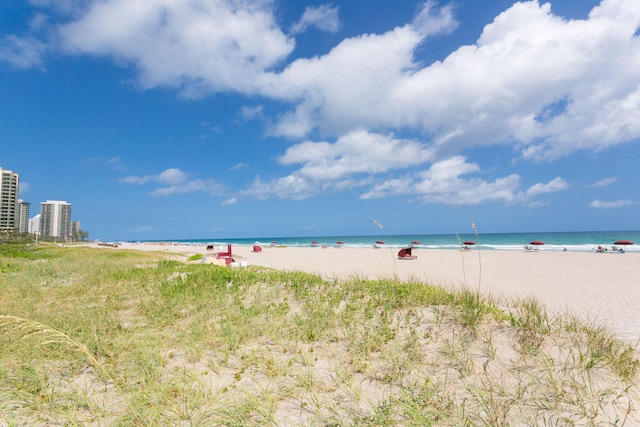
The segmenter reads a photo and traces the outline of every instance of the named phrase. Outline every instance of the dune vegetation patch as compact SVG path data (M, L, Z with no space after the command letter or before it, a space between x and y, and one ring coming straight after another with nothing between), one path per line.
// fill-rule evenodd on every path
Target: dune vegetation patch
M236 268L177 261L162 253L71 247L34 248L29 257L13 256L23 248L0 252L0 275L0 425L165 425L326 426L595 425L639 425L639 358L636 349L598 325L581 322L571 315L550 316L534 299L497 303L469 289L447 289L416 281L376 280L326 280L314 275L254 267Z

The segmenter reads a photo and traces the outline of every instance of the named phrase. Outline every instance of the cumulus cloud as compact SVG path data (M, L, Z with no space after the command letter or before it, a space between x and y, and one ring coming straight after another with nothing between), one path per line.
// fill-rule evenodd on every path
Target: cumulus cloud
M422 164L430 160L433 155L433 150L417 141L398 139L391 135L383 135L369 132L365 130L356 130L338 138L335 143L306 141L288 148L283 156L279 160L281 164L288 165L302 163L299 174L316 181L325 180L337 180L349 175L357 173L380 173L399 168Z
M635 201L629 200L604 201L598 199L591 202L589 206L593 208L602 208L607 209L620 208L635 205L636 203Z
M399 83L406 80L408 76L419 67L413 61L415 49L424 41L424 37L438 31L445 32L455 27L456 23L452 17L450 9L437 10L426 6L420 14L419 25L408 24L383 34L367 34L345 39L324 56L298 59L289 64L283 72L264 82L263 93L274 98L296 102L296 107L277 122L272 131L276 135L303 137L315 128L329 134L338 135L359 127L374 130L378 129L405 126L403 117L411 111L410 107L402 105L393 99Z
M451 152L478 145L515 144L520 157L534 161L553 160L581 149L599 150L640 137L640 123L635 119L640 111L640 75L634 71L640 64L640 50L634 33L640 24L640 3L633 0L609 0L593 10L587 20L567 20L553 14L549 3L519 2L507 9L486 26L475 44L458 48L443 60L424 66L416 62L416 52L428 33L422 29L421 23L430 21L432 27L444 33L456 26L450 11L425 7L425 12L412 23L383 34L369 34L346 39L327 54L319 57L294 61L277 78L269 95L294 97L297 106L281 119L274 129L275 134L299 137L315 129L338 135L358 126L370 129L412 129L432 136L433 142L444 151Z
M105 57L134 68L141 88L171 87L185 96L200 96L221 91L264 97L264 105L242 108L238 115L244 119L264 118L271 134L298 139L278 160L284 167L297 168L286 176L263 181L258 178L243 194L255 197L305 198L322 191L367 187L361 197L370 198L406 194L428 203L475 204L490 200L512 202L567 189L569 185L562 177L519 191L520 177L514 174L487 181L479 177L480 167L457 154L478 146L513 145L517 156L529 161L552 161L578 150L600 150L640 138L640 45L636 34L640 24L640 3L636 0L604 0L589 13L588 19L572 20L554 15L549 2L517 1L485 26L474 44L458 47L440 61L421 63L420 49L431 37L450 33L458 27L453 6L438 7L434 1L423 2L412 21L380 34L368 33L346 38L323 55L306 58L290 58L295 46L294 35L313 26L324 31L339 31L338 7L326 5L308 8L288 36L278 25L272 0L147 0L139 3L126 0L64 0L63 5L77 4L79 8L59 7L69 13L69 21L53 27L51 45L34 36L7 35L0 43L0 60L21 68L42 67L44 54L55 45L62 53ZM164 186L150 194L166 195L197 191L216 193L221 191L214 180L193 180L176 168L157 175L125 177L121 182L139 185L154 183ZM616 207L630 200L607 202L595 200L592 207ZM406 174L403 169L431 164L419 173ZM33 0L32 4L54 8L53 0ZM595 184L598 188L615 182L610 177ZM320 135L329 141L309 141L309 135ZM416 135L416 139L395 138L394 134ZM39 32L46 23L41 19L37 24Z
M360 197L365 199L412 194L425 203L440 203L453 206L466 205L476 205L488 201L497 201L510 202L517 199L520 182L520 177L514 174L489 182L477 177L464 177L480 171L479 165L467 162L465 158L460 155L434 163L431 167L414 177L409 175L399 178L385 181L377 184L368 192Z
M561 191L568 189L570 185L563 179L558 177L546 184L540 183L536 184L532 186L527 190L526 195L532 197L537 195Z
M165 186L147 193L152 196L168 196L196 192L203 192L213 196L222 194L224 187L216 181L212 179L204 180L198 179L190 180L188 174L176 168L170 168L156 175L134 176L127 176L119 181L123 183L133 185L143 185L149 183L157 183Z
M59 24L52 32L64 53L112 57L118 64L135 66L138 81L143 88L172 87L186 96L201 96L218 90L260 95L294 104L287 113L274 116L273 134L305 139L314 130L336 137L358 128L376 131L412 130L429 136L435 147L449 155L477 145L515 144L519 156L532 161L553 160L581 149L599 150L640 138L640 74L640 49L635 35L640 23L640 2L633 0L605 0L591 11L587 19L571 20L554 15L550 3L531 1L516 2L484 27L475 44L458 47L441 61L422 65L417 49L432 35L451 33L457 26L452 5L439 7L431 0L424 2L411 22L382 34L364 34L345 39L325 55L287 61L296 43L278 27L273 2L266 0L150 0L142 2L123 0L83 1L67 23ZM0 46L0 59L20 67L42 66L42 53L49 47L34 38L8 35ZM308 8L292 33L314 26L330 31L338 30L338 7L324 5ZM33 4L54 7L50 0L39 0Z
M395 178L374 177L375 173L368 174L369 178L357 180L350 177L351 173L359 173L355 167L352 172L339 175L339 179L332 183L329 175L314 176L303 173L302 169L284 177L265 182L258 178L242 195L265 199L272 197L279 198L304 199L324 191L338 190L341 184L350 188L369 187L359 198L364 199L372 199L408 195L425 203L441 203L449 205L475 205L489 201L501 201L511 202L522 199L523 195L519 193L520 177L515 174L488 182L477 177L464 177L481 171L476 163L468 163L464 157L458 156L432 164L430 168L416 174L408 174Z
M392 134L384 135L369 132L365 130L356 130L340 137L333 143L324 141L320 142L306 141L288 148L278 160L282 165L302 165L296 170L287 176L265 182L258 178L242 195L265 199L270 197L300 199L308 198L321 192L332 191L340 191L365 185L371 182L371 176L422 164L430 160L433 154L431 149L418 141L395 138Z
M203 0L147 0L143 2L132 2L128 0L106 0L91 3L86 12L78 19L59 28L59 36L65 51L74 54L86 54L112 57L120 63L134 65L138 71L138 82L144 88L166 86L178 89L184 96L199 96L203 93L230 90L246 93L255 93L255 77L277 64L293 50L294 44L278 27L273 14L271 2L264 0L223 0L214 2Z
M305 31L310 27L315 27L322 31L334 33L340 29L340 23L338 15L340 11L338 7L325 4L317 7L312 6L308 6L300 19L291 29L291 33L294 34L300 33Z
M142 185L148 182L157 182L157 183L173 185L183 183L188 179L188 175L179 169L175 168L170 168L156 175L134 176L129 176L122 179L121 182L134 185Z
M525 202L536 195L565 190L569 185L561 178L557 178L546 184L539 183L533 186L525 193L520 192L520 175L514 174L488 181L473 175L481 172L479 165L475 163L470 163L462 156L456 156L435 163L427 170L423 171L416 176L410 175L382 181L378 183L369 191L363 194L361 198L365 199L404 195L415 196L424 203L439 203L452 206L469 205L476 205L488 202L503 202L508 203Z

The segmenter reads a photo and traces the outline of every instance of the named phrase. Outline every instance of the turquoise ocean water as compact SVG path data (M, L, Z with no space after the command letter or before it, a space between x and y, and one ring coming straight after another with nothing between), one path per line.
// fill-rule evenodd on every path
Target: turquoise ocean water
M476 242L475 248L486 250L523 250L524 245L529 245L531 241L538 240L544 242L544 246L538 246L540 250L549 251L591 251L600 245L610 250L615 241L622 240L629 240L637 244L624 247L627 252L640 252L640 231L608 231L586 232L544 232L510 233L468 234L443 234L385 235L382 229L381 233L364 236L321 236L287 237L231 238L227 239L212 238L176 240L178 243L198 245L206 245L210 244L219 245L227 244L247 246L251 246L258 242L263 246L271 245L300 247L323 246L339 246L337 242L343 242L344 247L371 247L377 241L383 241L385 247L406 247L413 241L420 241L415 247L430 249L449 249L456 250L460 248L460 243L469 240Z

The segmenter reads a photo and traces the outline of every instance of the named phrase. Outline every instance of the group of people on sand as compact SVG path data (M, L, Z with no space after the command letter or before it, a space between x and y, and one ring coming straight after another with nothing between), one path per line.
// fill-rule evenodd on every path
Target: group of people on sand
M609 251L608 249L599 245L598 247L594 249L594 252L599 253L608 253ZM611 251L611 252L615 252L624 253L624 248L617 248L616 246L612 246Z

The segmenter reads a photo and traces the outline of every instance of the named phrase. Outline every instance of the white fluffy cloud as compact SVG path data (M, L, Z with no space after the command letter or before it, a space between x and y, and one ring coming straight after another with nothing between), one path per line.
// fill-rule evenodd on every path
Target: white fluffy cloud
M287 166L301 164L300 168L287 176L271 180L267 182L257 179L243 195L264 198L268 197L302 199L315 195L322 191L335 191L362 186L371 182L370 176L381 174L397 169L401 169L422 164L431 160L432 150L418 141L398 139L391 135L381 135L362 130L356 130L338 138L335 143L307 141L290 147L279 159L280 163Z
M474 163L468 163L463 156L455 156L448 159L434 163L430 168L414 176L405 176L401 178L388 180L375 185L372 190L362 195L362 199L377 198L401 195L412 195L427 203L442 203L448 205L475 205L488 201L502 200L510 203L518 198L518 189L520 185L520 177L514 174L488 182L477 177L464 177L480 171L480 166Z
M129 176L119 180L123 183L133 185L143 185L149 183L157 183L165 186L147 193L153 196L166 196L196 192L204 192L210 195L218 195L222 194L224 187L216 181L211 179L205 180L198 179L190 180L188 174L176 168L170 168L156 175L134 176Z
M138 69L138 82L145 88L164 86L176 88L189 97L209 92L230 90L245 93L255 93L255 76L274 66L293 50L294 42L284 34L276 24L271 8L271 2L266 0L222 0L213 2L204 0L147 0L143 1L115 0L106 0L92 3L86 12L77 20L58 29L65 50L70 53L98 55L111 57L124 64L132 64Z
M364 199L372 199L399 196L408 196L426 203L439 203L452 206L471 205L499 201L508 203L527 202L539 195L566 190L569 185L560 177L546 183L535 184L526 191L520 189L521 178L516 173L487 182L478 176L482 173L479 164L469 163L464 156L456 156L435 162L430 167L419 172L392 178L385 177L387 170L366 170L367 165L349 161L350 168L341 167L339 159L332 157L340 144L316 143L307 147L305 143L295 147L294 152L288 152L291 161L308 162L288 176L265 182L257 178L250 188L241 195L265 199L273 197L280 198L303 199L324 191L334 191L346 188L368 188L359 198ZM414 159L413 166L425 163L430 154L426 153L423 160ZM365 177L360 179L353 177L365 171ZM393 144L392 140L387 140L387 144ZM406 160L414 157L407 155ZM397 165L393 169L404 167ZM311 168L310 162L316 166ZM390 159L389 166L394 162ZM385 156L379 153L381 159Z
M549 193L566 190L570 186L563 178L557 177L548 183L544 184L540 183L534 185L527 190L526 194L531 197L543 194Z
M429 136L434 146L450 154L476 145L515 144L521 157L533 160L552 160L580 149L601 149L640 138L640 73L640 40L636 33L640 25L640 3L636 0L604 0L584 20L568 20L553 14L550 3L527 1L515 3L486 25L475 44L459 47L440 62L420 64L417 50L431 35L451 32L457 27L452 6L436 7L434 2L426 1L411 22L382 34L367 34L345 39L324 56L290 59L296 41L283 33L275 17L274 4L271 0L148 0L140 3L124 0L82 1L82 12L57 28L57 37L66 52L111 57L119 63L136 66L138 82L145 88L164 86L175 88L188 97L219 91L233 91L245 94L258 94L295 104L287 114L275 117L274 134L303 138L316 129L335 138L357 128L386 132L408 129ZM21 67L38 66L47 47L37 40L9 35L0 46L0 59ZM338 28L338 7L323 5L307 9L297 25L298 30L323 23L330 32ZM51 1L40 0L40 4L51 7Z
M165 86L175 88L190 97L217 91L234 91L245 94L259 94L295 103L295 107L275 123L274 134L303 137L316 128L336 137L359 127L377 131L411 129L431 136L434 144L450 151L477 145L516 143L522 157L535 160L554 159L580 149L598 149L640 138L640 73L640 39L635 35L640 25L640 3L636 0L604 0L583 20L567 20L553 14L550 3L527 1L515 3L486 26L475 44L460 47L441 61L425 65L416 58L417 48L431 35L453 31L457 26L451 6L437 8L432 1L425 2L412 22L383 34L367 34L345 39L324 56L292 60L281 73L273 68L284 64L294 49L295 40L284 34L276 20L272 0L148 0L140 3L126 0L80 1L82 13L56 30L65 52L113 57L118 63L136 66L139 84L146 88ZM0 46L0 59L21 67L38 66L46 46L34 39L8 35ZM325 23L327 30L336 31L338 7L323 5L307 9L299 22L298 28Z
M303 32L310 27L315 27L323 31L335 33L340 29L339 13L339 9L337 6L325 5L327 4L316 7L310 6L306 8L304 14L296 24L292 27L291 32L293 34Z
M302 141L315 134L336 142L307 141L293 144L278 160L284 167L300 167L283 177L263 181L258 179L243 194L258 197L306 198L320 191L369 186L361 197L370 198L406 194L430 203L474 204L489 200L511 202L567 189L569 184L561 177L520 191L520 175L513 174L490 181L479 178L480 167L459 154L481 145L513 145L516 155L530 161L551 161L581 149L598 150L640 139L640 36L640 0L604 0L583 20L570 20L554 15L550 2L518 1L486 25L474 44L459 47L439 62L421 63L420 49L432 36L450 33L458 27L452 6L437 7L433 1L424 2L412 21L381 34L364 34L346 38L324 55L294 59L295 34L312 26L328 32L339 30L338 8L326 5L308 8L288 36L277 23L274 0L77 0L65 0L62 10L77 12L50 32L63 53L92 55L111 58L119 64L135 67L137 80L142 88L171 87L186 96L202 96L219 90L263 97L269 102L239 112L243 119L259 118L272 125L268 132ZM0 44L0 60L24 68L42 65L42 56L53 47L36 38L7 35ZM126 177L123 182L134 184L153 182L165 185L150 194L165 195L194 191L219 192L216 181L190 180L182 171L171 169L156 176ZM594 201L592 207L609 207L629 200L610 202ZM431 164L420 173L408 174L403 169ZM52 0L33 0L33 4L52 7ZM414 135L417 140L394 138L393 134Z
M358 173L374 174L421 164L430 160L433 154L432 150L426 146L416 141L398 139L390 135L375 134L364 130L356 130L340 137L335 143L307 141L290 147L279 160L283 165L303 163L302 168L297 172L301 175L315 181L326 180L338 180L350 175Z
M383 34L368 34L345 39L327 54L319 57L296 59L284 71L265 80L262 93L275 98L296 102L296 107L281 119L273 129L273 134L302 137L317 128L330 135L339 135L359 127L374 130L405 127L404 118L411 109L406 106L399 106L392 97L399 84L407 79L408 75L418 70L418 65L413 62L415 51L428 35L452 31L457 25L450 8L435 9L431 2L426 2L413 22Z
M183 183L188 180L188 175L179 169L175 168L170 168L156 175L134 176L130 176L126 177L121 180L124 183L135 185L142 185L148 182L155 182L163 184L174 185Z
M384 181L377 184L368 192L362 195L363 199L403 195L409 195L414 196L427 203L440 203L453 206L464 205L476 205L490 201L500 201L508 203L529 201L533 196L565 190L569 185L561 178L557 178L546 184L542 183L536 184L523 193L520 189L520 175L512 174L505 177L498 178L490 182L473 175L481 172L479 165L467 162L466 158L459 156L454 157L434 163L431 167L415 176L407 175L403 177Z
M640 75L635 70L640 69L640 39L634 35L640 24L640 2L633 0L606 0L591 12L588 20L566 20L552 14L550 4L533 1L516 3L487 25L475 45L462 46L440 62L421 67L415 60L416 49L424 40L425 34L415 24L397 28L384 34L360 36L345 40L323 57L295 60L279 77L272 96L279 96L278 91L298 97L297 107L281 120L275 132L298 137L316 128L337 134L358 126L370 129L413 129L432 135L434 144L449 150L481 145L514 143L524 158L535 160L554 159L580 149L601 149L640 137L640 123L635 118L640 112ZM449 15L426 8L433 27L445 32L456 24Z

